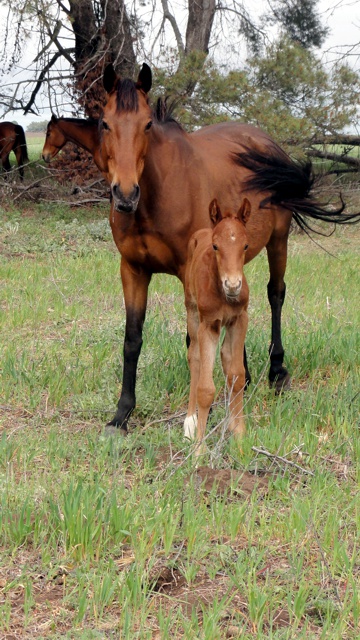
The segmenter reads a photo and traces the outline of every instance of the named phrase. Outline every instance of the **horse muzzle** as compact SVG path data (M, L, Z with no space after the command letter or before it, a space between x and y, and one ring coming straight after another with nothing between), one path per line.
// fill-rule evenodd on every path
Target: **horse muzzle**
M119 185L112 185L111 190L111 194L114 207L116 211L130 214L135 212L137 208L139 202L140 196L140 187L136 184L131 194L126 197L123 193Z

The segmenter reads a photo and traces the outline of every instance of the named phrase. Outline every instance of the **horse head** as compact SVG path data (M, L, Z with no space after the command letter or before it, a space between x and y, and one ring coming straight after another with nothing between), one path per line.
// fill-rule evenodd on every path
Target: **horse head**
M137 208L140 197L140 189L139 182L142 174L149 141L149 134L152 124L152 114L148 101L148 95L152 82L151 69L144 63L141 69L136 82L129 79L120 79L111 64L106 67L103 78L104 87L107 93L108 99L103 109L103 114L99 124L101 140L101 154L104 166L111 180L111 192L114 206L117 211L127 213L134 213Z
M42 152L42 157L45 162L48 163L52 160L63 147L67 140L58 124L58 118L53 113L51 119L47 126L45 141Z

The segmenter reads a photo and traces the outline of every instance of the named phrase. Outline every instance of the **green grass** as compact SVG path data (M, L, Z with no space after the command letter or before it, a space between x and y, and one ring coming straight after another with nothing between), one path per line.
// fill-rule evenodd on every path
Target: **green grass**
M1 332L0 371L0 635L89 640L93 638L192 638L357 639L359 624L358 496L359 420L359 232L357 228L337 231L334 237L319 241L337 257L331 257L303 236L291 236L283 327L286 362L293 375L293 391L276 398L267 386L267 353L270 315L266 298L267 265L264 253L246 267L251 297L248 351L253 383L246 396L247 431L241 457L229 439L208 426L210 454L196 472L189 448L181 437L189 384L185 345L185 317L181 285L173 278L157 275L152 282L137 384L137 408L130 421L130 436L118 442L101 439L103 426L114 411L121 384L124 306L119 275L119 258L108 230L107 207L81 211L46 205L30 209L3 211L0 226ZM218 365L215 373L219 397L211 417L211 427L223 424L222 374ZM243 471L250 487L247 497L237 490ZM218 479L213 488L201 482L205 471Z

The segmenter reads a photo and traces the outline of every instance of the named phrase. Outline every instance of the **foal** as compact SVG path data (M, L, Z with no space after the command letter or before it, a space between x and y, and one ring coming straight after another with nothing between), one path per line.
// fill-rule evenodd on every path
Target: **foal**
M211 221L215 225L213 229L202 229L193 234L189 242L188 255L185 276L185 301L187 312L187 321L190 344L188 352L188 359L191 377L190 394L187 415L184 422L184 434L186 438L195 439L197 444L196 456L201 455L205 449L203 441L209 411L215 395L213 372L216 351L222 325L227 329L221 351L221 359L230 395L230 411L229 428L239 442L245 431L245 426L243 414L243 390L245 383L245 371L243 361L244 342L248 323L247 311L249 294L248 286L243 271L247 241L245 225L249 217L251 208L249 200L245 197L237 214L225 211L223 216L216 199L210 203L209 210Z

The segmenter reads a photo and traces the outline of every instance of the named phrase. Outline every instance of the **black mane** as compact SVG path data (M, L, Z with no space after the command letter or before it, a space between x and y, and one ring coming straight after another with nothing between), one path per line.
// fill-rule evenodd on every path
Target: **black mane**
M119 78L116 91L116 103L117 111L123 111L127 112L138 111L138 94L136 86L133 80L128 79L120 80Z
M182 126L176 119L173 115L178 102L175 98L169 103L169 97L164 98L160 96L157 100L155 109L153 111L153 116L157 123L162 124L175 124L179 129L184 130Z
M80 125L93 124L95 124L94 125L98 123L98 118L91 117L87 118L64 117L63 117L59 117L58 120L64 120L64 121Z

